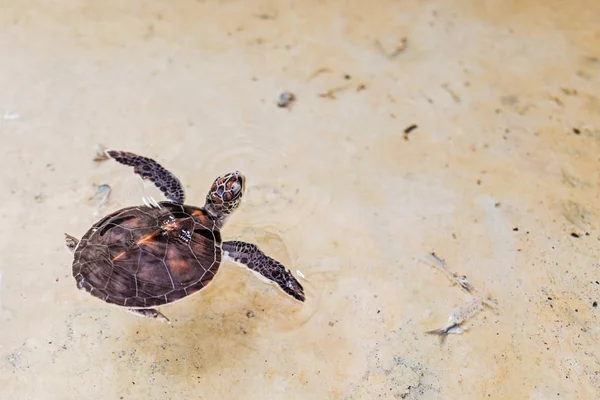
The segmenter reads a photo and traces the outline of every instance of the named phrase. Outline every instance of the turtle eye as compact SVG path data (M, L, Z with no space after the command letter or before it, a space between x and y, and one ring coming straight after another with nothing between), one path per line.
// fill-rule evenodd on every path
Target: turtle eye
M237 182L233 182L230 189L234 192L238 192L241 191L242 187L240 183L236 181Z

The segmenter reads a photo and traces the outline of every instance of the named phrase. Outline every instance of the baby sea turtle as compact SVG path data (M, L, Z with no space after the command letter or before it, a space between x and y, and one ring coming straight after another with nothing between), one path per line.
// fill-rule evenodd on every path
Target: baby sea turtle
M79 241L66 233L66 246L75 255L71 270L79 288L108 303L123 307L136 315L168 321L166 317L154 308L178 301L203 289L214 279L223 259L229 259L251 270L258 276L278 285L286 294L303 303L305 299L303 288L290 271L277 261L264 254L256 245L237 241L222 242L220 230L241 202L245 187L245 176L237 171L217 177L207 195L205 205L200 208L184 204L185 196L181 183L175 176L152 159L122 151L106 151L107 156L122 164L132 166L136 174L153 182L169 200L153 205L126 207L108 215L92 226Z

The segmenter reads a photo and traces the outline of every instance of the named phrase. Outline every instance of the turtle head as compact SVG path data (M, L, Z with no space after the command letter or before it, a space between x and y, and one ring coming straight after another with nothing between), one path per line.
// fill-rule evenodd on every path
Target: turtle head
M216 178L212 185L208 194L207 194L205 207L210 214L217 219L222 220L222 224L236 210L241 202L245 189L245 176L239 171L227 173Z

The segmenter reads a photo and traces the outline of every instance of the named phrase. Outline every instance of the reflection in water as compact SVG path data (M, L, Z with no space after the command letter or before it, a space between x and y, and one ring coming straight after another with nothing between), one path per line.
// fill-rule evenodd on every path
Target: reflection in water
M325 207L329 204L330 198L328 192L318 191L311 183L305 171L293 167L294 162L283 147L278 145L274 140L268 143L256 143L247 138L241 138L233 142L234 146L222 144L223 148L214 152L216 157L210 163L222 169L238 169L244 172L247 178L247 187L242 207L248 212L238 212L235 217L245 220L244 216L251 216L253 226L268 225L272 224L284 229L291 229L300 223L318 207ZM268 164L270 172L269 176L265 176L263 171Z

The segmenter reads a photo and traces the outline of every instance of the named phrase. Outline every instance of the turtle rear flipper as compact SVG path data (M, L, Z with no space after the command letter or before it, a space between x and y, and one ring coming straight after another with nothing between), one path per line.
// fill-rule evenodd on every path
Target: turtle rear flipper
M149 309L142 309L128 308L127 311L133 314L141 317L158 319L157 320L159 321L170 324L170 320L160 312L155 309L147 308Z
M230 258L235 262L259 274L270 281L275 283L287 294L299 301L304 302L305 298L304 290L302 286L292 274L292 273L276 260L264 254L256 245L239 241L230 241L222 243L222 246L225 256Z
M79 240L72 236L66 233L65 234L65 244L68 250L73 254L79 242Z
M178 178L154 160L130 152L111 150L105 151L109 157L122 164L134 167L134 172L143 179L147 179L153 182L158 189L164 194L169 201L179 204L184 204L185 197L185 193L182 185Z

